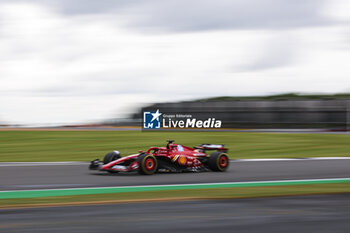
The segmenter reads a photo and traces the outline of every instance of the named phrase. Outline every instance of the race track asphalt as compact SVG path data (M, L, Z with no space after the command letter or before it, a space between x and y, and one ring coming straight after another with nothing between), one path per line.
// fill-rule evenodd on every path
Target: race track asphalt
M309 196L245 199L188 201L135 203L100 205L54 207L19 209L0 209L0 232L13 233L53 233L72 232L76 233L127 232L165 232L169 233L176 232L216 232L220 233L225 232L253 233L257 232L282 233L346 233L350 232L350 195L332 195L330 196Z
M21 165L7 166L0 166L0 175L1 179L0 186L0 191L10 190L37 189L66 188L97 187L120 186L149 185L176 184L211 183L224 182L255 181L280 180L305 179L338 178L345 178L350 177L350 159L324 160L306 160L284 161L266 161L232 162L228 171L223 173L213 172L191 173L161 173L148 176L143 176L136 173L112 174L88 170L88 164L64 165L43 165L25 166Z
M73 206L31 208L0 209L0 233L41 233L72 232L76 233L109 232L219 232L276 232L341 233L350 232L350 194L332 195L285 197L221 200L208 200L134 203L99 205ZM103 173L88 170L88 164L75 163L71 164L19 164L0 164L0 190L46 189L55 188L96 187L171 184L177 184L249 181L336 178L343 178L350 177L350 159L329 159L323 160L307 159L284 161L242 161L232 162L229 171L222 173L213 172L193 173L162 173L149 176L143 176L136 173L114 174Z

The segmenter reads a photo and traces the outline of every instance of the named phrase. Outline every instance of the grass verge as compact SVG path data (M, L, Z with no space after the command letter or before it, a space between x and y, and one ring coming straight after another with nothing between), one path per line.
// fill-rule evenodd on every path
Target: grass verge
M98 194L96 195L81 195L57 197L10 199L4 199L0 200L0 208L32 207L45 206L76 205L96 204L115 203L122 203L152 201L165 201L184 200L207 199L227 199L242 198L275 197L280 196L303 195L328 194L350 193L350 184L346 183L342 183L340 184L319 184L305 185L257 187L231 188L205 189L182 190L160 191L154 191L131 193Z
M165 139L175 139L177 143L192 146L202 143L224 143L229 149L230 158L289 158L333 156L350 156L350 137L346 135L316 134L253 133L221 132L176 132L172 131L166 132L114 131L0 131L0 162L19 162L52 161L89 161L96 158L101 158L108 152L115 150L119 150L124 154L137 153L138 150L146 150L151 146L165 146Z

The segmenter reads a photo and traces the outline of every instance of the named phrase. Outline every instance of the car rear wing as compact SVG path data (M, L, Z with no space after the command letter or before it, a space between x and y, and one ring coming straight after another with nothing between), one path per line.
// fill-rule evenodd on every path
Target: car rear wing
M216 150L226 152L228 151L228 149L224 147L226 146L223 144L201 144L193 148L198 149L200 149L205 151L206 150Z

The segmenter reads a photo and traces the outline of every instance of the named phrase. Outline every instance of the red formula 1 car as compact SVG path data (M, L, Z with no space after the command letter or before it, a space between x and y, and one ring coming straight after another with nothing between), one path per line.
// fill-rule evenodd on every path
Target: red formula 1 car
M106 171L112 173L122 172L137 171L141 174L150 175L156 172L174 172L197 171L207 171L209 170L223 172L229 167L229 159L226 153L229 150L223 146L225 145L201 144L193 148L175 144L173 140L168 140L166 147L151 147L145 152L139 151L139 153L123 157L121 157L118 151L111 152L105 155L103 162L98 159L92 161L89 168L92 170ZM217 150L209 155L204 152L210 150Z

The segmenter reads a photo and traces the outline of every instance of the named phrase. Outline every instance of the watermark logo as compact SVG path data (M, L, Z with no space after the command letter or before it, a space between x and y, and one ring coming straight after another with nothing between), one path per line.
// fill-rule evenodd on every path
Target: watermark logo
M156 112L146 112L148 111L143 112L143 128L146 129L160 129L161 127L161 117L162 113L159 112L159 108Z
M156 111L149 110L143 112L143 129L173 129L171 128L182 129L201 128L208 129L213 128L213 129L217 128L221 128L223 122L213 117L206 118L196 112L197 117L192 114L186 113L187 114L176 113L172 113L162 112L162 114L158 108Z

